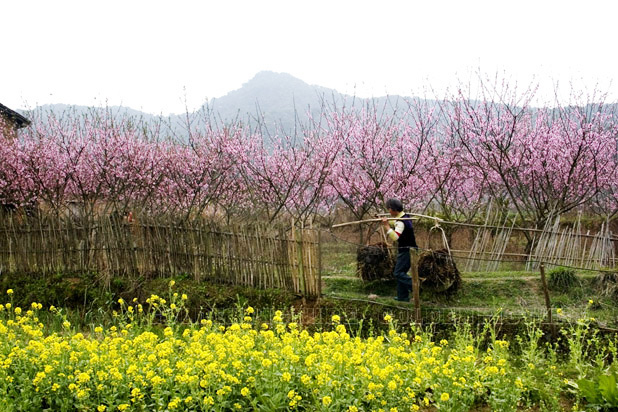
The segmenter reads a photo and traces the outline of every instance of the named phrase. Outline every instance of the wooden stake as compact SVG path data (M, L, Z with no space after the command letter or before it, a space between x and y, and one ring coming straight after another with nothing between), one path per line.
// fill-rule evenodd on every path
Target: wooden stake
M540 273L542 282L543 290L548 318L550 325L552 335L555 339L555 329L552 318L552 313L549 292L546 279L545 272L545 267L543 261L540 264Z
M414 249L410 249L411 261L412 280L413 290L414 315L416 324L420 325L422 320L421 318L420 297L420 282L418 272L418 251Z

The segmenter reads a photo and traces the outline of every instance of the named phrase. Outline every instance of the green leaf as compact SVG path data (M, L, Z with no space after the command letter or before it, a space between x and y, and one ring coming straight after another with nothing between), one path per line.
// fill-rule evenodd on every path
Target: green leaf
M600 394L597 389L595 382L587 379L580 379L577 383L579 388L581 392L584 397L589 403L598 404L600 400Z
M603 375L599 377L599 390L603 397L606 402L611 406L618 406L618 384L615 375Z

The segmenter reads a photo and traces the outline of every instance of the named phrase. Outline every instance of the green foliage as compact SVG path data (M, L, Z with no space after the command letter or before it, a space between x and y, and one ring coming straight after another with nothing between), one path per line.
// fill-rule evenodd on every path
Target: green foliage
M45 306L59 306L85 309L96 306L101 306L112 299L110 291L101 287L97 281L97 276L92 273L58 273L50 275L44 275L37 273L15 273L3 272L0 278L0 289L14 288L20 292L15 297L17 305L26 306L35 301L41 303Z
M137 298L142 301L153 294L164 296L168 289L169 278L146 279L142 278L116 277L111 279L107 288L95 273L59 273L50 275L15 273L4 272L0 276L0 290L14 289L13 303L17 306L28 307L32 301L40 303L45 307L53 306L66 308L69 319L75 326L82 326L89 322L104 321L112 310L118 309L117 298L122 298L128 301ZM185 306L193 318L216 311L222 316L235 309L240 297L255 306L267 308L278 307L291 307L299 298L289 291L274 289L267 290L197 281L185 275L175 276L175 281L189 294L190 298Z
M618 406L618 373L614 366L614 370L607 373L595 377L591 379L581 379L577 382L580 393L592 407L594 407L603 411L615 411Z
M549 279L548 284L549 288L555 291L567 292L574 286L579 283L579 282L574 270L572 269L561 267L559 267L549 272Z

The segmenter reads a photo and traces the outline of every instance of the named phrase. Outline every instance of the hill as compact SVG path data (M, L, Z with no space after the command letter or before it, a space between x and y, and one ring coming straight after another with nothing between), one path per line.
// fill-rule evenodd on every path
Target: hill
M240 88L232 91L222 97L209 100L196 112L163 116L142 112L128 107L114 106L102 108L62 104L51 104L38 106L33 111L21 112L29 118L52 115L60 116L64 113L95 113L101 111L108 111L115 117L130 116L140 122L148 124L161 123L169 134L181 140L186 140L187 118L193 119L192 127L202 127L207 120L225 124L235 121L239 121L267 129L271 132L280 131L292 134L298 125L306 124L310 115L317 119L323 108L329 108L347 106L361 107L367 104L372 104L391 112L408 98L392 96L369 99L342 94L335 90L307 83L286 73L276 73L262 70Z

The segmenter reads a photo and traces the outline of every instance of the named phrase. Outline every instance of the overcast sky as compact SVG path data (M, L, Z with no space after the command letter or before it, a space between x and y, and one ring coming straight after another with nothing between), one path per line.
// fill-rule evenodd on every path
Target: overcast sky
M549 96L556 80L566 89L570 79L580 88L590 90L597 84L610 93L610 101L618 100L617 3L613 1L499 1L428 1L318 1L239 1L227 0L207 1L24 0L3 2L0 6L0 33L4 50L0 54L0 102L12 108L32 107L50 102L85 105L122 105L152 113L178 113L184 111L184 99L191 111L210 99L238 88L261 70L286 72L309 83L367 97L389 94L413 95L430 86L439 90L467 79L478 69L489 74L504 70L512 79L527 83L534 75L541 84L541 96Z

